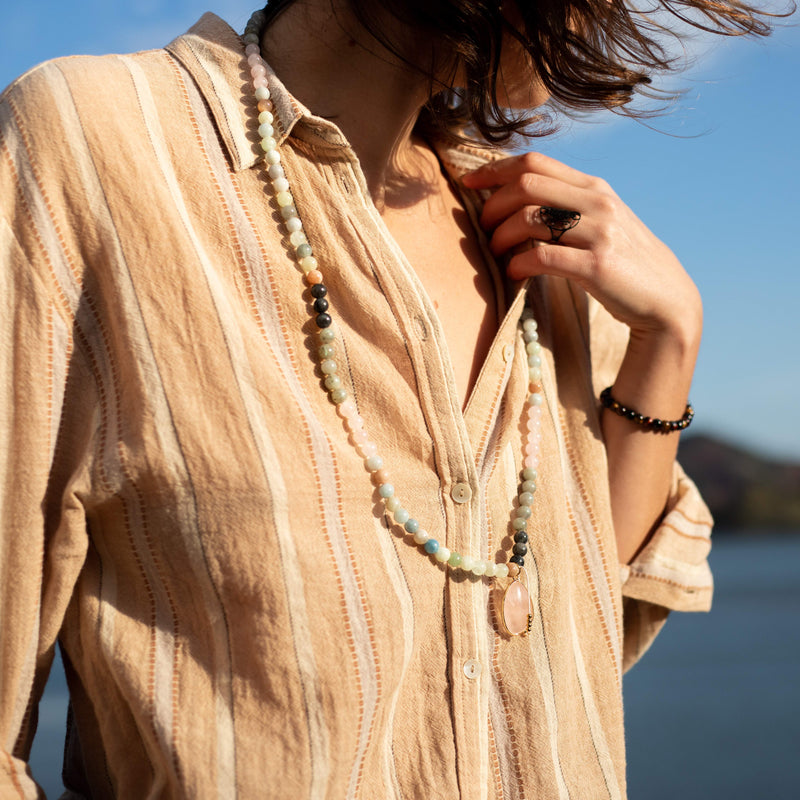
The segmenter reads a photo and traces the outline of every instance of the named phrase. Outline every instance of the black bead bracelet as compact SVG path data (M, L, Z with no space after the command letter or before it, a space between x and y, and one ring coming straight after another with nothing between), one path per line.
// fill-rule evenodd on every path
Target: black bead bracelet
M621 404L611 396L611 387L609 386L601 392L600 401L603 407L622 417L630 420L639 425L645 430L660 433L667 433L684 430L690 425L694 415L694 409L688 403L681 419L668 421L646 416Z

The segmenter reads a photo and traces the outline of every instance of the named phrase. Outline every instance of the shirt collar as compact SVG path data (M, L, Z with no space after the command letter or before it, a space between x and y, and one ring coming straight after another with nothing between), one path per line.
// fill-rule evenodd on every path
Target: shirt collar
M178 60L191 75L208 105L234 169L240 171L254 166L264 157L253 131L253 121L257 118L256 101L250 86L249 71L241 38L227 23L212 13L206 13L188 32L177 38L166 47L167 51ZM312 146L344 150L350 146L339 129L333 122L314 115L290 93L268 65L268 80L274 107L276 137L280 145L290 134L303 139ZM433 142L441 161L452 178L457 180L466 172L502 154L485 148Z

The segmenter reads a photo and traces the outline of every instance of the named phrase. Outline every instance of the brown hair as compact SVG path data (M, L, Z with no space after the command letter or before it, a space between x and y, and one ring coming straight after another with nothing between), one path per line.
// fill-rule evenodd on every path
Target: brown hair
M401 47L379 23L384 11L434 43L429 66L412 64L431 78L431 98L418 122L422 130L505 144L515 132L534 137L551 131L541 124L543 117L530 111L517 113L499 105L497 79L503 40L510 36L520 41L536 75L556 106L568 111L611 109L634 117L651 114L629 106L637 94L664 100L676 95L653 87L651 75L676 69L679 63L666 43L682 39L663 22L670 19L678 25L728 36L748 34L767 35L771 30L766 20L773 15L738 0L651 0L647 10L638 10L622 0L507 0L503 10L503 0L347 0L366 31L396 56L405 61ZM460 66L466 85L455 90L435 76L442 74L442 53L452 76ZM295 0L272 0L266 7L267 25ZM478 137L464 135L472 129ZM513 25L506 12L514 14Z

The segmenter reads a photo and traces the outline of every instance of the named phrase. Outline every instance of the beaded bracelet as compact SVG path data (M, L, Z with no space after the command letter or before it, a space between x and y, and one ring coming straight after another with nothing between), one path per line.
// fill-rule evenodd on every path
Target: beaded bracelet
M694 416L694 409L688 403L681 419L668 421L646 416L621 404L611 396L612 386L603 390L600 396L600 400L603 407L622 417L628 419L641 426L646 430L659 433L666 433L685 430L690 424Z

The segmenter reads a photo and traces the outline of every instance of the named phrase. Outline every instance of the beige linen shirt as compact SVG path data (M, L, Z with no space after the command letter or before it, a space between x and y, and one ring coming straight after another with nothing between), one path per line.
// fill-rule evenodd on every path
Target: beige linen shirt
M0 506L0 797L36 797L27 763L37 706L59 640L72 696L65 769L72 798L532 798L590 800L626 797L621 674L646 649L670 610L705 610L710 606L709 515L691 482L677 469L662 524L633 564L618 567L597 396L613 380L627 332L576 287L555 278L507 288L488 252L503 321L463 414L440 324L429 298L372 204L356 156L333 123L312 116L271 77L283 160L302 217L325 274L340 339L340 371L408 509L441 543L460 552L506 562L522 457L527 361L518 322L527 297L541 325L545 406L542 459L527 561L535 612L530 635L511 639L499 630L496 582L444 569L389 524L371 481L320 381L306 288L288 251L257 148L256 113L240 38L211 14L166 49L128 56L78 57L42 64L8 88L0 102ZM460 146L439 153L453 180L488 156ZM482 198L462 190L464 206L475 220Z

